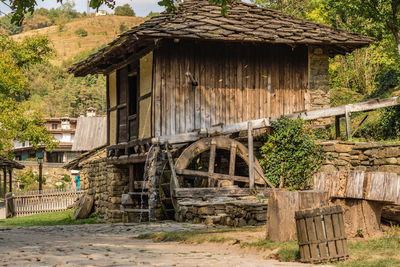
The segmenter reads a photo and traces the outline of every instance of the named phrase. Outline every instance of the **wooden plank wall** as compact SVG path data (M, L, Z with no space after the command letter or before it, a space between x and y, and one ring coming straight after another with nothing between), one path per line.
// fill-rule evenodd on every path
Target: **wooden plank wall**
M230 124L267 117L273 117L305 110L305 102L304 97L308 83L308 51L306 47L292 48L286 45L257 45L231 44L208 42L191 42L182 40L179 42L167 41L154 52L155 62L153 85L154 105L154 136L170 135L203 129L220 124ZM191 84L185 74L189 71L200 85L196 87Z

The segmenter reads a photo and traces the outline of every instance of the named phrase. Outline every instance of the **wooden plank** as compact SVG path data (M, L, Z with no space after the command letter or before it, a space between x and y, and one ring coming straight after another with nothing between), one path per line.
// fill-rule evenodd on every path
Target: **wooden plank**
M165 147L167 154L169 164L171 172L171 186L174 190L175 189L180 187L179 184L176 174L173 160L172 156L169 150L168 144L166 144ZM171 190L172 192L174 191L172 190Z
M324 218L325 225L326 231L326 235L328 240L328 244L329 256L332 257L336 257L338 254L336 248L335 241L331 241L335 239L333 224L331 215L325 215Z
M236 153L237 147L234 143L231 147L230 152L229 170L229 175L233 176L234 174L235 176L235 169Z
M310 247L311 261L312 261L316 260L319 256L319 253L318 253L316 241L317 241L316 235L314 222L312 217L309 217L305 219L306 223L307 234L308 236L308 240L310 243Z
M248 196L253 194L253 191L248 188L230 187L222 187L220 188L179 188L175 189L175 197L178 198L199 198L207 196L208 197L216 197L214 196L223 197L241 197ZM267 191L263 192L267 194Z
M338 239L344 238L344 236L342 233L339 221L338 213L333 213L332 216L332 222L334 234L335 238ZM335 241L336 245L338 254L339 257L343 257L345 256L343 247L343 243L342 240L337 240Z
M211 143L210 154L209 163L209 167L208 172L209 176L208 183L208 187L214 187L213 182L215 181L212 181L211 176L214 172L215 163L216 153L216 144L214 140L212 140Z
M205 177L210 177L215 180L228 180L233 181L244 182L248 183L249 181L248 177L240 176L233 176L225 174L217 173L212 173L201 171L192 170L184 169L176 169L176 173L180 175L184 175L190 177L190 176Z
M253 135L253 127L251 122L249 122L248 125L248 142L249 160L249 185L250 189L254 189L255 182L254 163L254 154Z
M348 107L346 105L345 109L345 113L346 125L346 135L347 139L349 139L351 135L351 124L350 117L351 119L351 114Z
M323 225L321 216L315 216L314 218L315 222L316 238L318 240L326 240L326 234L323 228ZM320 254L320 257L324 259L327 258L328 258L327 243L326 242L322 242L318 244L318 250Z

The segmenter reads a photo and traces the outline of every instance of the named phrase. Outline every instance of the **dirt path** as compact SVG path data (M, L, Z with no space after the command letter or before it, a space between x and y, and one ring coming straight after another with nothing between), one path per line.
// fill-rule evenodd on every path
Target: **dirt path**
M0 228L0 266L186 266L308 266L300 263L282 263L272 260L263 260L263 253L249 250L240 249L236 246L220 244L204 244L198 245L175 243L155 243L150 240L140 240L132 238L143 233L167 231L205 229L203 225L195 225L172 223L164 223L162 224L136 225L138 224L125 226L121 224L109 225L89 225L15 228Z

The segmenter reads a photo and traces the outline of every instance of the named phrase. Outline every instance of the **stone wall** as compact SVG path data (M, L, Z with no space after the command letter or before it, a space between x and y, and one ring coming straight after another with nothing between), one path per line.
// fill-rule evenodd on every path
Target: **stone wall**
M392 172L400 175L400 144L390 143L359 143L340 141L328 141L326 142L320 142L323 146L324 151L328 154L329 158L324 164L320 170L321 171L328 172L340 170L359 170L371 172Z
M57 186L56 183L63 180L64 176L67 175L72 178L71 172L63 168L63 164L55 163L43 163L43 175L46 179L46 183L43 186L44 189L53 189ZM14 187L18 188L19 184L17 180L18 175L19 175L30 170L35 174L38 175L39 171L39 167L37 162L23 161L18 162L22 164L26 167L21 170L17 169L13 169L13 173ZM71 178L71 182L65 184L66 188L74 188L75 185Z
M121 197L124 194L128 192L128 170L122 167L113 165L107 163L105 158L87 162L85 162L81 167L82 190L84 190L86 194L94 196L94 201L95 213L96 211L102 221L114 223L122 221L122 215L120 211Z
M238 227L246 226L263 225L266 223L267 215L267 199L261 200L255 197L248 197L244 198L236 198L207 201L199 201L195 202L191 201L181 201L177 203L179 207L176 212L176 221L183 222L202 223L224 225Z
M309 78L308 91L306 95L306 110L313 110L325 108L330 108L330 98L329 75L329 57L327 53L322 48L316 47L309 47L308 66L309 72Z

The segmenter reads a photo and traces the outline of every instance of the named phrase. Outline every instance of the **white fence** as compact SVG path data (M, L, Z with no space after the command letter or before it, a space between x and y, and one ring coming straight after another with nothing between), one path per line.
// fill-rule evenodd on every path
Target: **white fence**
M73 204L76 199L81 192L74 189L53 189L55 190L31 191L26 191L16 192L12 194L7 194L6 201L7 213L8 217L13 216L19 217L20 216L25 216L40 213L66 210L69 206Z

